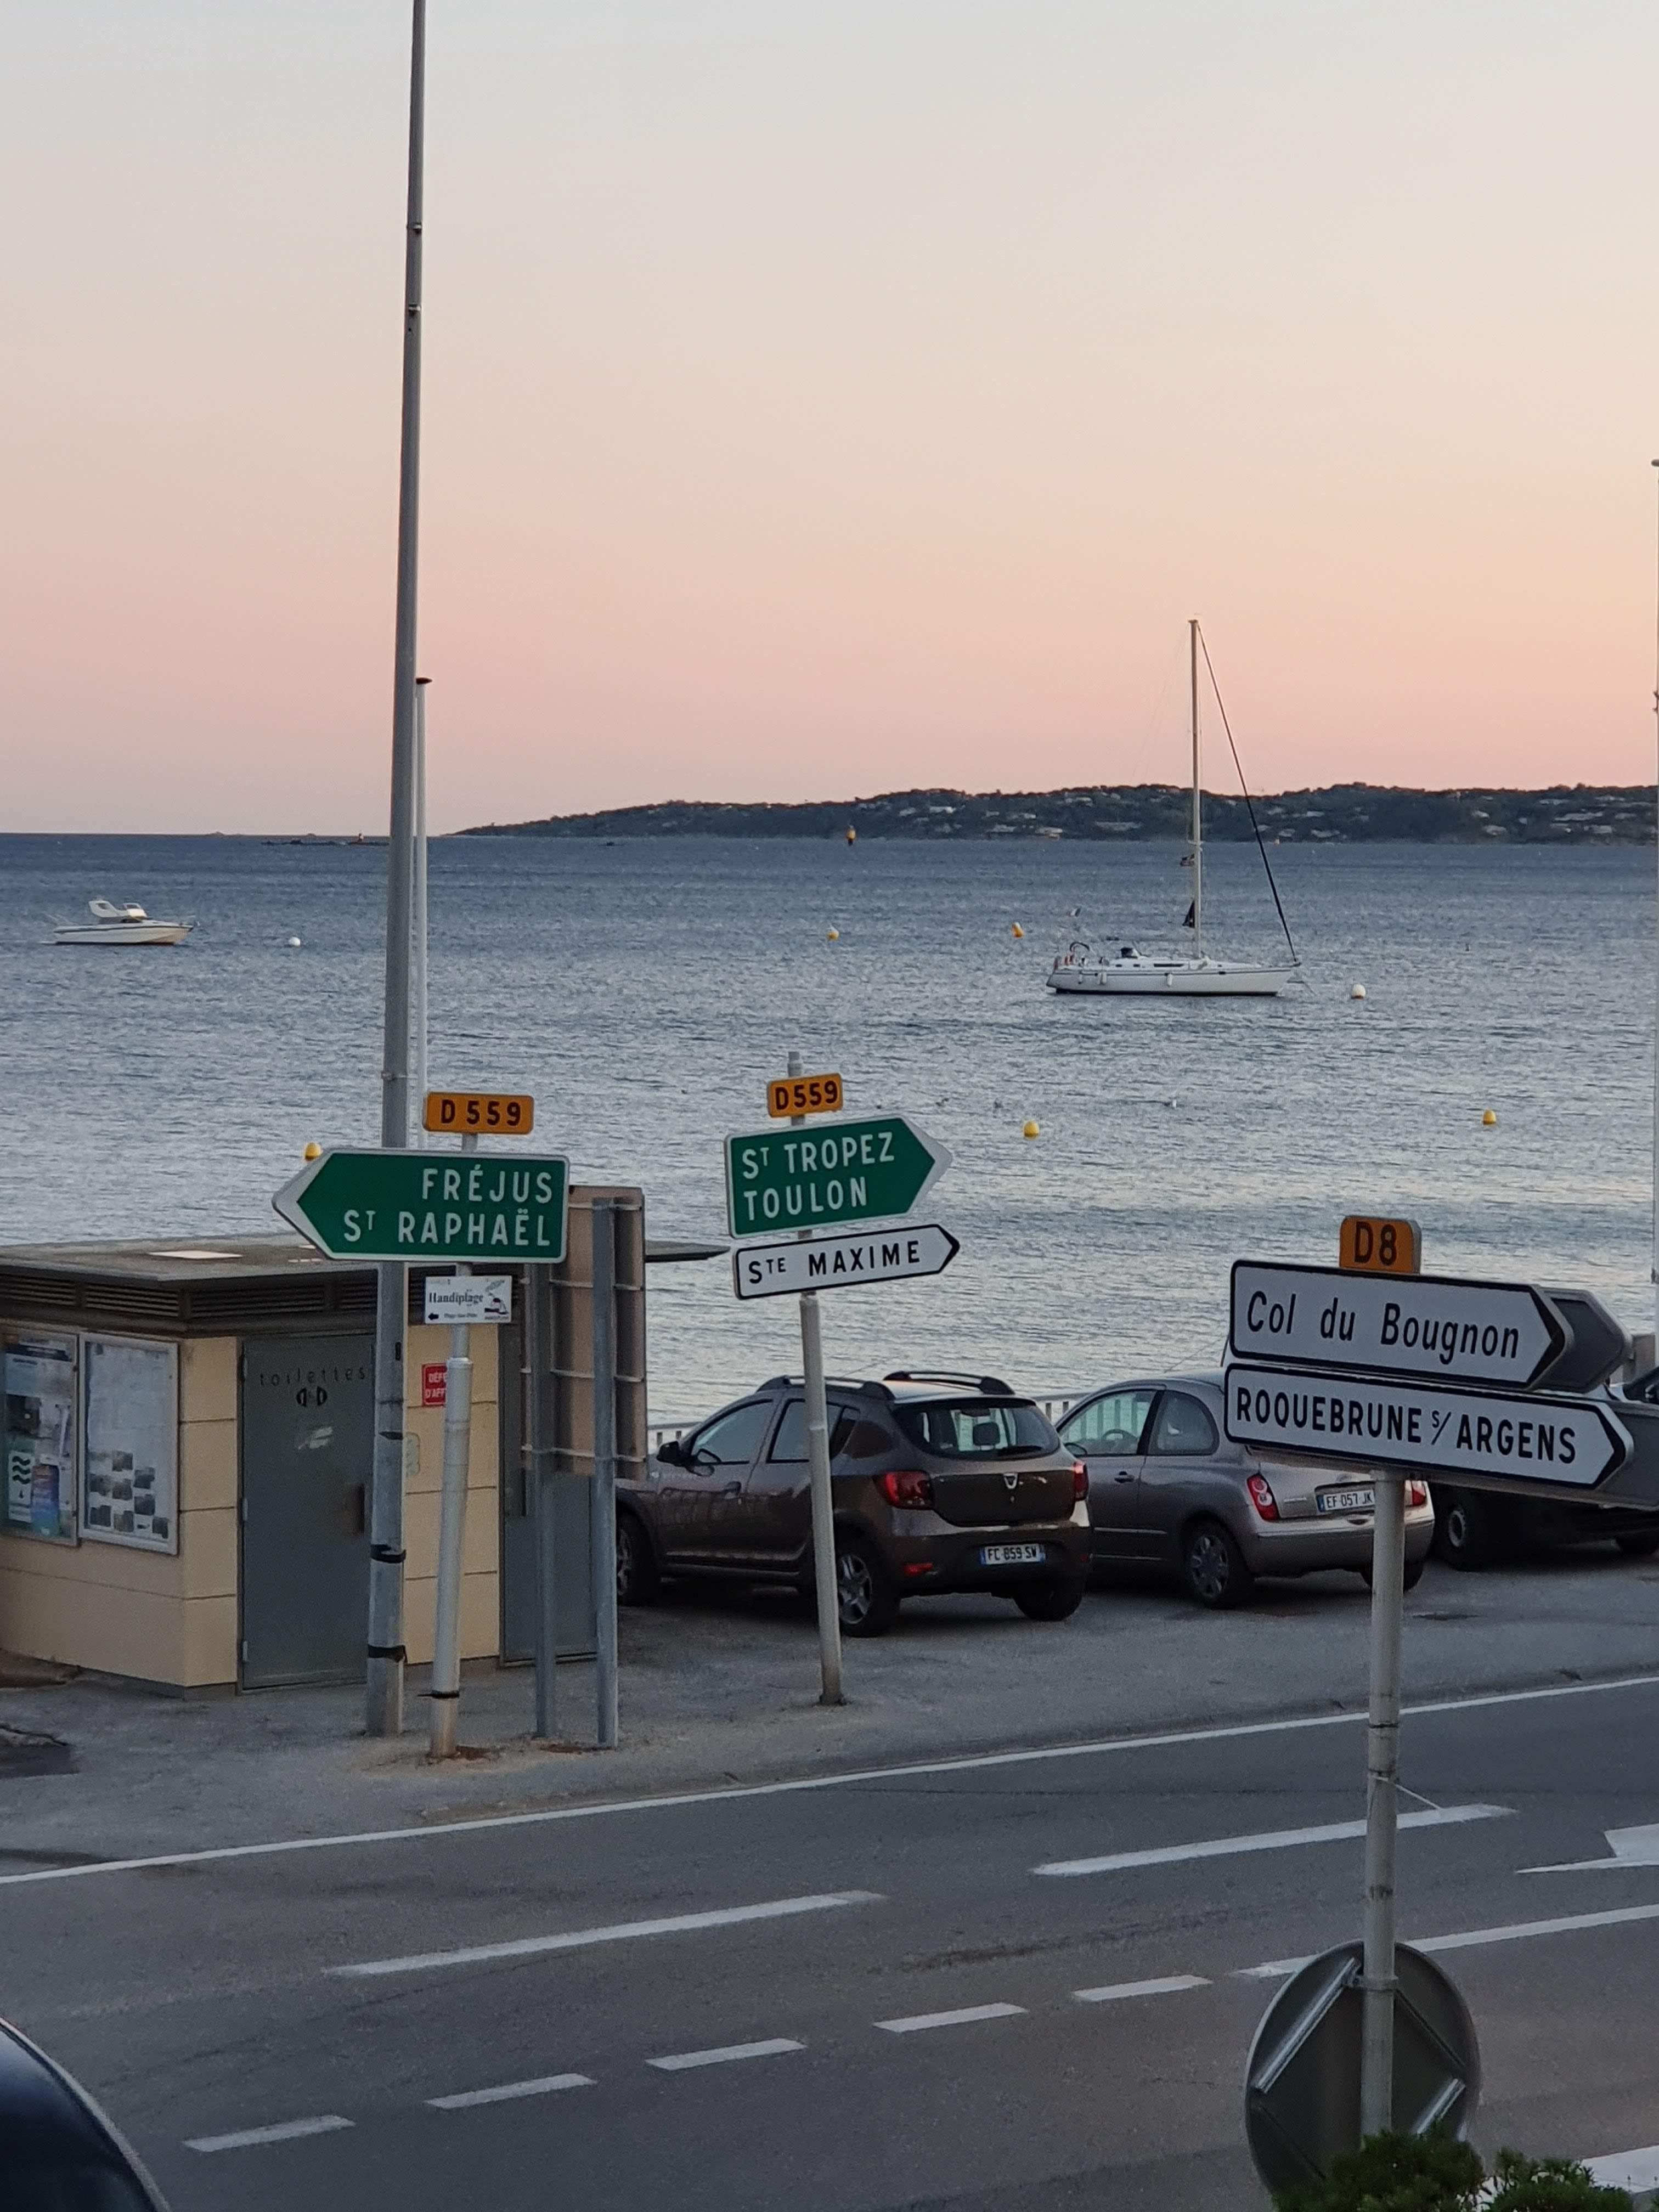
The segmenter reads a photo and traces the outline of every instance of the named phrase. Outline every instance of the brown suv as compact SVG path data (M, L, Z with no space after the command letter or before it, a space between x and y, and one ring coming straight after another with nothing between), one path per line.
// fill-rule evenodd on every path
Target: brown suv
M1009 1597L1032 1620L1062 1620L1079 1605L1091 1560L1086 1472L1036 1405L996 1377L896 1372L880 1381L832 1381L827 1389L840 1618L848 1635L878 1635L890 1627L905 1596L982 1590ZM781 1375L657 1451L642 1478L617 1485L618 1598L624 1604L650 1603L663 1577L694 1574L792 1583L810 1593L813 1580L806 1427L800 1379Z

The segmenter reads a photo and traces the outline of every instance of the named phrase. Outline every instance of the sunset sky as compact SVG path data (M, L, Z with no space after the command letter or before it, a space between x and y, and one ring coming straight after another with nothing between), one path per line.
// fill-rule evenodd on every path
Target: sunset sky
M1255 784L1652 780L1655 508L1659 429L1659 11L1633 0L431 0L422 669L431 677L434 827L666 798L830 798L933 782L988 788L1181 778L1184 619L1200 614ZM350 830L384 827L390 708L408 8L390 0L37 0L9 11L0 116L9 252L0 355L6 829Z

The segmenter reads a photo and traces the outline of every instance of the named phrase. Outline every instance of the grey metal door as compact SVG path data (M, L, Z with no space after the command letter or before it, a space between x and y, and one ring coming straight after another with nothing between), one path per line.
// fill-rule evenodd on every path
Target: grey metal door
M244 1341L240 1393L241 1674L243 1685L361 1678L365 1666L368 1542L365 1486L372 1463L374 1432L373 1338L329 1336Z

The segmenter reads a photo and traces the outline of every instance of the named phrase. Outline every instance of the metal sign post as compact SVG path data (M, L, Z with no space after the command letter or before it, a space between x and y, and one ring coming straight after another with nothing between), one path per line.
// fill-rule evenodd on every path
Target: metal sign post
M462 1322L452 1327L446 1370L439 1548L437 1563L434 1652L430 1698L428 1757L434 1760L453 1757L456 1752L459 1692L459 1626L466 1493L469 1476L472 1370L469 1325ZM477 1152L477 1136L466 1135L461 1140L462 1153ZM456 1269L463 1277L471 1272L464 1261Z
M1360 2120L1361 2138L1391 2128L1393 2106L1395 1888L1404 1560L1404 1477L1382 1469L1375 1477L1367 1765Z
M615 1201L595 1198L591 1207L592 1265L591 1269L593 1337L592 1423L593 1426L592 1490L590 1526L591 1557L595 1601L597 1740L599 1748L615 1748L619 1740L616 1512L616 1424L617 1362L615 1300Z
M832 1490L820 1315L815 1290L803 1289L799 1296L805 1408L807 1437L816 1599L821 1663L821 1704L837 1706L844 1703ZM804 1068L799 1051L790 1051L787 1072L792 1081L803 1078ZM805 1127L806 1115L791 1115L791 1127ZM810 1231L802 1229L800 1237L810 1238Z
M557 1628L555 1504L545 1433L544 1363L550 1303L550 1269L535 1264L525 1269L521 1364L523 1462L535 1539L536 1632L534 1647L535 1735L540 1741L553 1741L557 1733Z

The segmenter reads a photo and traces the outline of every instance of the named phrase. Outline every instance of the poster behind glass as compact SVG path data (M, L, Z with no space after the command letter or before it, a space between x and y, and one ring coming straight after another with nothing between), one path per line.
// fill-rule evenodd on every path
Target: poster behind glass
M170 1343L88 1335L82 1339L84 1425L82 1531L83 1538L171 1553L178 1549L177 1514L178 1386L176 1347Z
M70 1542L75 1541L76 1388L76 1340L72 1337L31 1336L18 1333L3 1338L4 1432L4 1489L0 1525L8 1532Z

